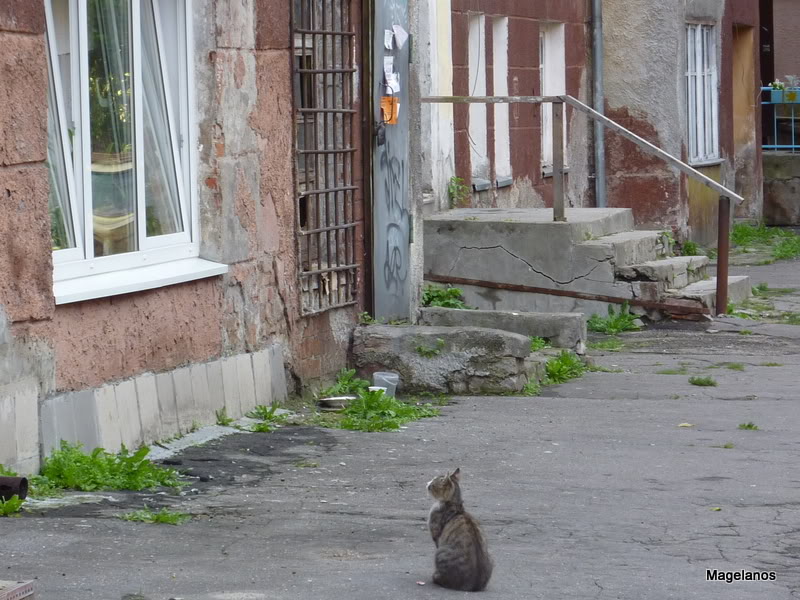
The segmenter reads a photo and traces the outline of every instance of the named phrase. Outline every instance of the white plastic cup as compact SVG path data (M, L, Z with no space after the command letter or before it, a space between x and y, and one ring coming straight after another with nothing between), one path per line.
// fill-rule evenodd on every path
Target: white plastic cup
M373 382L374 386L380 386L386 389L385 393L390 396L395 397L396 389L399 383L399 374L392 372L375 372L373 375Z

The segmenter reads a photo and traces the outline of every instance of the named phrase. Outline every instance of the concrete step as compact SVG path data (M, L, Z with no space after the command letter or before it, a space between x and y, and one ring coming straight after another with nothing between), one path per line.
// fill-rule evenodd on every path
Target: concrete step
M579 245L579 250L590 252L598 261L607 258L611 258L616 266L638 264L670 256L672 253L671 244L668 237L659 231L625 231L586 241Z
M585 316L580 313L552 313L482 310L463 310L432 307L426 307L419 310L419 321L421 325L463 327L480 327L508 331L530 337L534 336L545 338L555 347L571 349L579 354L584 354L587 334Z
M716 299L716 293L717 277L706 280L696 282L680 289L669 289L666 293L666 297L673 298L695 300L701 305L710 309L713 315L717 314ZM749 299L752 293L750 278L746 276L729 276L728 281L728 302L737 304Z
M650 261L640 264L617 266L616 271L617 278L628 281L643 281L664 282L668 288L683 288L693 283L702 281L706 276L706 270L709 260L707 256L684 256L665 258L660 260Z

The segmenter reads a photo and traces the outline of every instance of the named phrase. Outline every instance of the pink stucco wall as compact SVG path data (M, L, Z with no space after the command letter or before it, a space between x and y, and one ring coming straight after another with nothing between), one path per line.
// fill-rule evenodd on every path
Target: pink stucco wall
M775 77L785 80L786 75L792 75L800 77L800 6L796 0L774 0L774 27Z

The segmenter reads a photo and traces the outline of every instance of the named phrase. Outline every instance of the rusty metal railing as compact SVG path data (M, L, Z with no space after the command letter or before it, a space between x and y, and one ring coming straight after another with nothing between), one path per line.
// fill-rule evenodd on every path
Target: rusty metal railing
M554 187L553 218L555 222L566 222L564 183L565 179L564 164L564 105L568 104L604 126L629 140L646 152L660 158L672 167L710 188L719 194L718 245L716 301L716 314L724 314L727 309L728 294L729 248L731 208L731 199L738 203L743 202L743 197L665 151L637 135L623 126L569 95L558 96L499 96L483 97L461 96L437 96L421 98L423 103L468 104L540 104L549 103L553 104L553 174Z

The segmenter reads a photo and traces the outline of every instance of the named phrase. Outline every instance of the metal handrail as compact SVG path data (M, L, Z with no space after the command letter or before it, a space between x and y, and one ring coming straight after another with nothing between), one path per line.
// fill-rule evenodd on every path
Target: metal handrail
M491 96L483 97L435 96L422 98L422 103L441 103L464 104L476 103L491 104L516 103L536 104L549 103L565 103L570 105L623 136L647 152L659 157L669 164L687 175L699 181L708 187L738 203L744 202L744 198L665 151L637 135L621 125L568 94L561 96Z
M553 205L554 221L559 222L566 221L565 213L563 135L563 105L567 104L586 114L591 118L626 138L643 150L660 158L681 172L719 193L718 227L718 241L716 307L717 314L724 314L727 310L731 200L739 203L743 202L744 198L665 151L637 135L623 126L569 95L552 96L434 96L421 98L422 103L475 104L509 104L513 103L532 104L553 103L553 169L554 201Z

